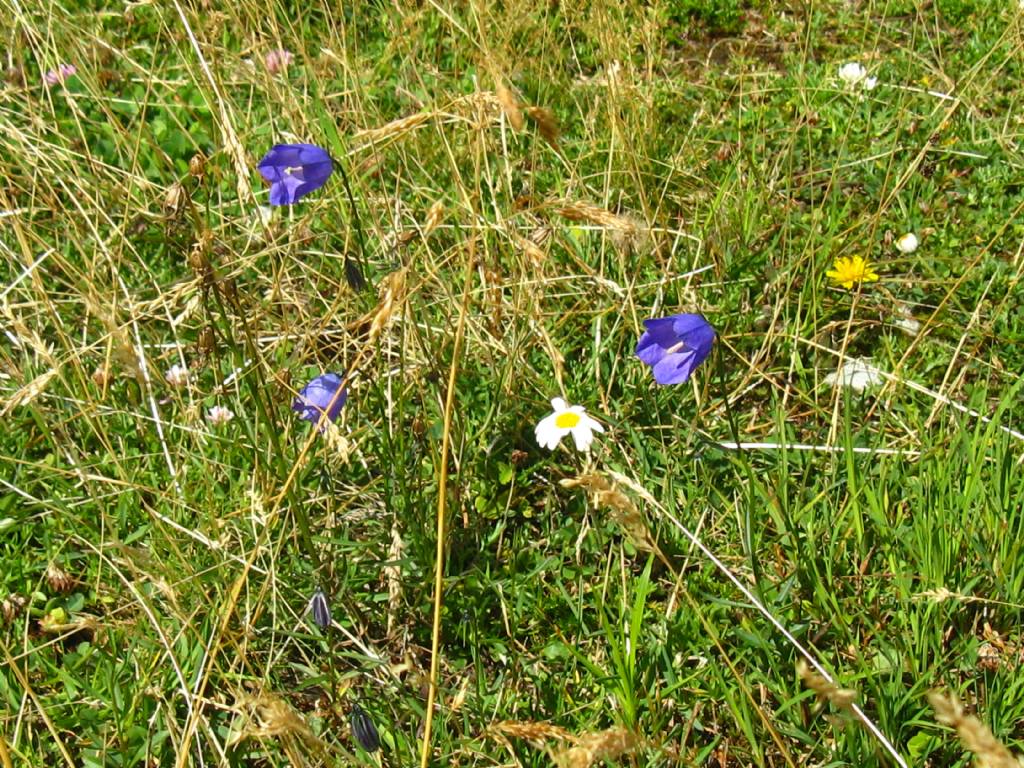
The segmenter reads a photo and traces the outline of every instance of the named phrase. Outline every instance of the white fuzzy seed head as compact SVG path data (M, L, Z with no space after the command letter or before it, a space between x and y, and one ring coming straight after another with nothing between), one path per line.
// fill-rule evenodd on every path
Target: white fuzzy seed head
M917 250L920 241L914 233L906 233L897 240L896 243L897 249L904 254L910 254Z

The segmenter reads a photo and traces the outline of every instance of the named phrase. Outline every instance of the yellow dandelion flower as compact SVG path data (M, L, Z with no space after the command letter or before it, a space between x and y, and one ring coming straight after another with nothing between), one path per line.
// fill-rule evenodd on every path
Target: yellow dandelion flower
M861 256L853 256L852 258L842 257L835 259L834 268L825 274L836 283L847 289L852 289L855 284L867 282L873 282L879 280L879 275L874 272L869 262Z

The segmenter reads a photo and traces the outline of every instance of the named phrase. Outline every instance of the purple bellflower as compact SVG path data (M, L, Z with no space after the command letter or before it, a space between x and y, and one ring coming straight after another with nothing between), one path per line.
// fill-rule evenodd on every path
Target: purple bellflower
M646 330L638 342L636 353L641 361L651 366L656 383L663 385L683 383L689 378L692 372L710 353L716 334L710 324L699 314L680 314L662 318L644 320Z
M292 409L300 414L300 418L309 421L314 424L319 424L322 432L327 424L321 424L321 415L326 413L326 420L332 422L336 420L347 398L347 392L342 386L343 380L337 373L326 373L312 379L299 393L293 402Z
M265 180L271 183L269 203L276 206L293 204L305 195L323 186L333 171L332 161L327 151L313 144L278 144L271 148L258 165L258 170Z

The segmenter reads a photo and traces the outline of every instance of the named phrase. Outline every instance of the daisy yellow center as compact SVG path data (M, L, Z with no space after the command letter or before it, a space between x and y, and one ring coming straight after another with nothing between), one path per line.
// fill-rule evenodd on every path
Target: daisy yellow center
M580 421L580 417L577 413L571 412L564 412L557 415L555 420L555 424L558 428L565 429L570 429L576 427Z
M873 270L869 262L861 256L855 256L851 258L842 257L835 260L833 269L825 274L836 283L848 289L859 283L877 281L880 277Z

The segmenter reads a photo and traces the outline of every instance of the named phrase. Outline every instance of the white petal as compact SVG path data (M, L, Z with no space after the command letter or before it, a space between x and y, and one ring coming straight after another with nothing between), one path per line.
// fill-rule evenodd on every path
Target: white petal
M848 377L848 384L851 389L858 393L862 392L867 388L871 381L871 377L866 373L862 371L855 371Z
M605 430L602 424L587 415L583 415L580 426L586 426L586 428L603 434Z
M825 379L825 383L832 386L846 386L857 392L862 392L868 388L883 383L884 379L879 369L870 364L867 360L852 358L847 358L838 373L829 374Z
M572 429L572 435L577 449L583 452L589 451L590 446L593 441L593 435L589 426L586 422L582 422Z
M564 411L568 409L568 406L565 400L559 397L555 397L550 401L552 408L556 414Z
M838 74L840 78L849 84L854 84L863 79L866 75L866 70L859 62L848 62L839 68Z
M535 429L535 435L539 445L550 450L554 450L568 430L559 429L555 422L556 414L551 414L538 423Z

